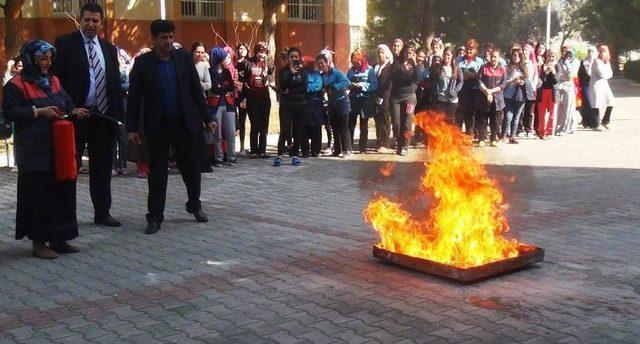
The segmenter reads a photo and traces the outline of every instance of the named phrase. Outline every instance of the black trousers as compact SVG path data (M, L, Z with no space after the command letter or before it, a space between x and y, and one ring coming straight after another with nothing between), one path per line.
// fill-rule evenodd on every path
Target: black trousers
M161 135L149 140L149 165L150 171L148 179L149 188L147 221L161 224L164 219L163 213L165 208L167 183L168 179L168 165L169 147L174 146L177 165L187 190L188 200L186 207L188 212L192 213L200 209L201 178L200 165L197 147L197 135L189 130L183 118L177 119L167 119Z
M609 107L606 107L604 116L600 120L600 113L599 108L595 110L598 111L596 115L596 119L595 124L597 128L600 124L604 125L608 125L610 123L610 119L612 111L612 106L607 106Z
M247 111L246 107L242 108L238 105L237 110L237 119L236 128L239 132L240 146L240 150L244 150L244 148L246 129ZM237 104L240 104L243 100L247 99L243 96L242 96L237 99Z
M351 152L352 148L351 145L351 141L348 124L349 120L349 113L339 114L331 112L330 116L331 120L331 126L333 131L334 141L335 139L334 145L333 154L337 155L341 153Z
M320 154L322 141L322 125L313 125L305 124L303 127L303 137L301 145L302 154L305 156L311 155L313 156L317 156Z
M387 102L382 104L376 104L375 111L375 122L377 143L376 144L376 148L390 148L391 119L390 108L389 108L388 99Z
M306 108L306 103L290 105L292 104L282 104L281 102L279 115L280 125L280 131L277 150L278 152L278 156L284 154L287 140L291 141L291 137L293 140L293 145L292 150L288 153L292 156L299 156L299 153L302 141L303 133L303 121Z
M86 128L86 140L88 148L88 153L90 165L89 173L90 181L90 193L96 219L104 219L109 215L112 201L111 196L111 180L112 160L117 129L112 122L99 118L91 117L80 121L87 121Z
M271 103L268 97L264 99L247 98L247 108L249 119L251 124L250 137L250 141L251 153L259 155L266 154L267 140Z
M484 110L477 110L478 118L478 124L477 122L478 130L479 140L482 141L486 140L487 122L489 123L491 132L490 137L490 141L497 141L499 133L499 128L500 124L499 120L502 116L503 110L495 110L495 102L493 102L490 109L486 111Z
M457 118L458 124L462 129L462 124L464 124L466 134L471 135L473 134L475 118L476 106L476 99L478 90L472 89L467 89L461 91L459 95L459 102L458 113Z
M416 101L415 95L411 95L403 98L390 98L393 127L393 132L397 143L396 146L396 151L399 152L403 149L408 149L412 129L414 112Z
M368 124L369 118L372 118L374 114L374 110L372 100L368 98L351 98L351 111L349 117L349 128L351 140L351 145L354 146L355 136L355 129L358 119L360 119L359 124L360 135L359 138L359 152L366 152L368 141Z

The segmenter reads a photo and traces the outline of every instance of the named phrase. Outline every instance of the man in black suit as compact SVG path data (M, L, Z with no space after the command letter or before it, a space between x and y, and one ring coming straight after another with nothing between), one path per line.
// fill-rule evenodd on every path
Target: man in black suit
M167 171L169 146L174 145L177 164L188 192L187 212L193 214L198 222L208 222L207 216L202 210L200 202L201 182L200 162L198 156L198 135L201 134L203 119L209 129L215 132L216 124L205 100L198 75L190 53L182 49L173 49L175 25L170 21L158 19L151 23L151 33L154 44L153 50L136 58L135 62L130 74L130 84L127 109L127 130L129 140L140 144L139 119L143 116L144 134L148 141L150 174L148 180L149 184L147 226L144 233L152 234L158 231L164 218L163 214L165 206L168 175Z
M123 101L120 87L117 51L114 45L98 38L104 18L104 10L96 3L87 3L81 8L80 19L81 29L72 33L58 37L55 41L57 53L52 66L53 73L59 77L63 87L71 97L77 106L89 108L92 114L107 116L120 121L124 116ZM98 116L89 116L89 118L78 118L77 124L86 128L86 138L88 145L90 164L90 192L94 210L94 223L112 227L120 227L122 225L110 215L111 201L111 180L112 158L116 129L114 122Z

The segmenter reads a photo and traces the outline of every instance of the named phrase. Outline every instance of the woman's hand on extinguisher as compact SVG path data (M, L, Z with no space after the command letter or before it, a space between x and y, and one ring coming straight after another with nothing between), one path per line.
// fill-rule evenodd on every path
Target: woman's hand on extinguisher
M137 132L129 132L127 135L128 140L136 144L141 145L142 143L140 136Z
M85 108L77 108L73 110L72 109L71 114L75 116L79 119L83 119L89 117L89 110Z
M61 117L62 113L57 106L46 106L48 107L38 108L36 110L37 117L45 118L50 119L56 119Z

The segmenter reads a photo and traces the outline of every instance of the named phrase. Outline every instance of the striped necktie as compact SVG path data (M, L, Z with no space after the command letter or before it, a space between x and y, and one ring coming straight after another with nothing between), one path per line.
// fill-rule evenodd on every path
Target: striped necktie
M107 98L105 84L105 72L96 53L94 40L90 40L86 43L88 44L89 58L90 67L93 69L95 82L95 91L96 101L95 106L100 112L104 114L107 109Z

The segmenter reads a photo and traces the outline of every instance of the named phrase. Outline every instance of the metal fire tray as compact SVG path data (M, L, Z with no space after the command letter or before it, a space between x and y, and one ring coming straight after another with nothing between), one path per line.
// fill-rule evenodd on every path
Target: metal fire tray
M527 246L527 248L522 250L519 256L489 263L480 266L467 268L461 268L421 258L414 257L386 250L374 245L373 248L373 256L384 261L415 270L447 278L464 283L470 283L511 272L515 271L544 260L544 249L533 246Z

